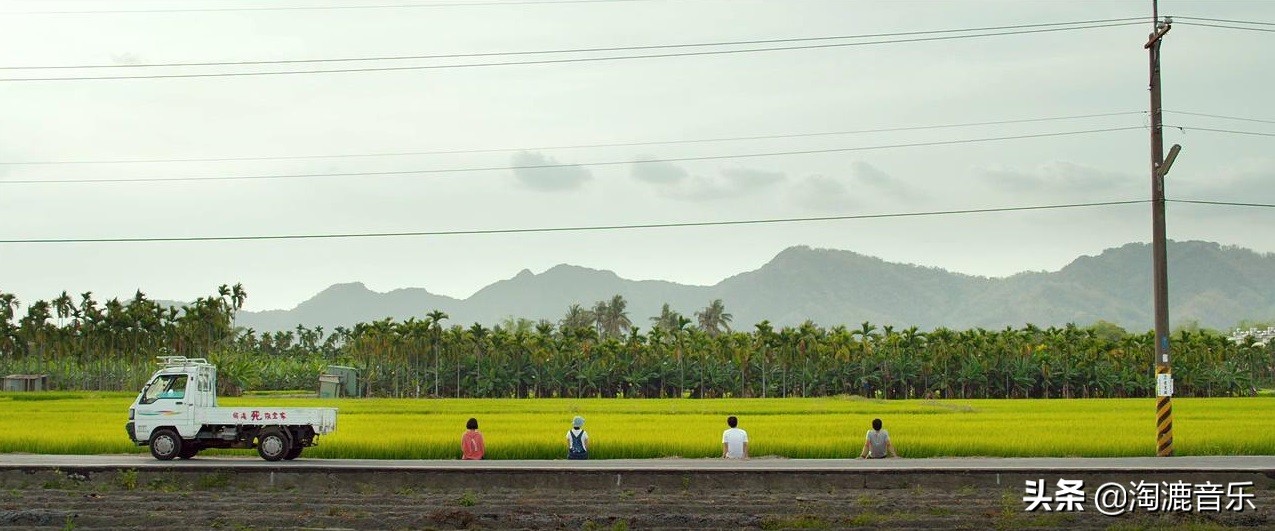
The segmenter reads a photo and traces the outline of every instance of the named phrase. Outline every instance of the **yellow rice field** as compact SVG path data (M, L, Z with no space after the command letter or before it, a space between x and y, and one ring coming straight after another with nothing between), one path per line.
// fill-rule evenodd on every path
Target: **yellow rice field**
M667 400L581 399L320 399L259 396L220 399L223 406L338 407L338 432L320 439L320 446L306 450L304 458L459 459L459 440L467 418L476 417L484 434L490 459L565 459L565 434L574 415L585 417L592 458L712 457L721 455L721 435L727 415L735 415L749 435L753 455L795 458L844 458L857 456L872 418L882 419L902 457L984 456L1154 456L1154 399L991 400L883 401L856 398ZM146 448L132 445L123 430L132 393L0 393L0 453L106 454L146 452ZM1275 397L1174 399L1175 447L1178 455L1275 455Z

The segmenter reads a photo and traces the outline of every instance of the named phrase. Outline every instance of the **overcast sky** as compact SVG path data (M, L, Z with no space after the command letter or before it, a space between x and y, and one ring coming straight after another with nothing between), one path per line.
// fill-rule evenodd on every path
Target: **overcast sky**
M1147 52L1151 1L1027 1L671 0L579 2L368 0L248 2L0 0L0 218L0 240L191 237L489 230L866 215L1149 199ZM1056 270L1081 255L1151 238L1150 205L1141 204L1073 209L690 228L300 240L109 243L0 243L0 289L27 301L92 291L98 300L141 290L153 298L188 300L214 293L218 284L243 282L249 311L292 307L333 283L359 281L380 292L410 286L460 298L526 268L538 273L562 262L613 271L626 278L709 284L762 265L789 245L833 248L976 275L1003 276L1030 270ZM1165 38L1163 62L1166 144L1184 146L1167 182L1169 198L1275 203L1275 109L1271 104L1275 33L1203 26L1181 18ZM737 46L382 61L98 69L15 69L11 67L262 61L516 52L841 36L1076 22L1144 16L1139 25L973 38L640 59L312 74L60 81L3 81L18 78L157 75L454 65L866 42L852 39ZM1169 238L1207 240L1275 253L1275 209L1172 204L1168 207ZM1162 15L1275 23L1275 2L1161 1ZM298 175L397 171L418 173L266 179L86 183L47 181ZM710 142L646 143L900 128L912 130ZM229 8L392 5L400 8L223 10ZM953 144L957 141L1108 129L1124 130ZM931 126L1065 117L1079 118L943 128ZM306 157L440 151L471 153L384 156ZM100 161L190 159L265 160L107 163ZM736 155L841 150L749 158ZM1259 122L1198 116L1182 112L1264 120ZM1202 130L1257 131L1265 136Z

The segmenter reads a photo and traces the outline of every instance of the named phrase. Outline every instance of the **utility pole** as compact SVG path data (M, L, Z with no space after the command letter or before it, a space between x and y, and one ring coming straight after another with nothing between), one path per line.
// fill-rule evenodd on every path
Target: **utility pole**
M1153 0L1153 31L1144 47L1149 51L1150 75L1151 159L1153 246L1153 288L1155 336L1157 456L1168 457L1173 455L1172 416L1171 397L1173 390L1170 366L1167 270L1167 245L1166 241L1164 177L1181 147L1175 144L1168 160L1165 160L1163 144L1160 72L1160 46L1164 36L1171 28L1171 21L1167 19L1163 21L1158 17L1158 0Z

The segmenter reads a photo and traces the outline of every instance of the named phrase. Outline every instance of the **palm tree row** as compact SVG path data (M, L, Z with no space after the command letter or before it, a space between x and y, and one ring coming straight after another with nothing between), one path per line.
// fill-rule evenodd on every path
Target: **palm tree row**
M924 331L872 325L822 327L813 323L775 328L765 320L746 332L730 328L731 317L721 300L712 301L691 320L665 306L645 333L633 324L620 295L588 308L574 304L557 323L510 318L495 326L448 324L449 316L439 310L402 321L388 319L325 331L321 326L268 333L234 327L234 316L247 295L238 284L179 309L163 308L140 292L128 301L111 300L100 306L85 292L77 305L68 295L27 305L27 314L15 320L16 298L0 293L0 372L49 373L59 389L134 390L152 369L155 355L211 356L219 366L224 391L312 388L327 363L359 367L365 393L372 396L451 397L771 397L854 395L887 398L955 397L988 398L1144 397L1153 394L1153 333L1130 334L1109 323L1089 326ZM1176 394L1190 396L1246 396L1275 380L1275 345L1236 343L1216 332L1183 330L1173 336Z
M51 301L38 300L26 306L26 315L16 319L15 311L20 302L12 294L0 293L0 368L10 373L16 372L57 374L53 381L65 388L108 390L135 389L147 375L157 355L206 356L209 351L208 346L228 343L236 337L233 321L235 312L242 307L246 294L240 284L219 287L217 296L204 297L180 308L169 307L147 298L140 290L126 302L113 298L103 303L94 300L91 291L81 294L78 302L66 292Z

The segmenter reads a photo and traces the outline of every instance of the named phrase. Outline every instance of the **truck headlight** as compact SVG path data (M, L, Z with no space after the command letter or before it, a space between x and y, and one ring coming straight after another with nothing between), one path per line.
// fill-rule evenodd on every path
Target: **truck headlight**
M134 408L129 408L128 413L128 420L134 420L135 412Z

